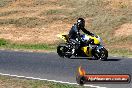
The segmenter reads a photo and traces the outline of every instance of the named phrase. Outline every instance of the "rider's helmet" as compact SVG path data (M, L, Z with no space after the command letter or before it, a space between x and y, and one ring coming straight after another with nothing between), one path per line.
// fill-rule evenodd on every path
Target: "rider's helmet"
M84 28L85 26L85 20L82 18L78 18L77 23L78 27L80 28Z

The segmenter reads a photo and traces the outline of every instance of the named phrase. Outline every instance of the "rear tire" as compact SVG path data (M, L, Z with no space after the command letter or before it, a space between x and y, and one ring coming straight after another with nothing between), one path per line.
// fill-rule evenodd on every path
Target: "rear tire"
M63 57L69 58L73 55L70 53L68 53L69 49L67 44L63 43L65 44L59 44L57 48L57 52L59 56L65 58Z

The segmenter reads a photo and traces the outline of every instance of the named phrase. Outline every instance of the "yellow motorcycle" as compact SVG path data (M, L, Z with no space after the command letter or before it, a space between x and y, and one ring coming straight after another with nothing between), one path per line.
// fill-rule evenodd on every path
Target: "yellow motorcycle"
M76 49L76 51L73 55L73 50L75 50L75 48L71 42L70 41L68 35L63 34L59 34L58 37L62 39L63 41L64 39L64 43L60 43L57 47L57 52L60 57L64 57L71 58L71 56L74 56L78 58L82 57L86 58L86 57L98 59L103 60L107 60L108 56L108 52L104 47L102 43L102 41L100 37L96 35L91 36L86 34L83 34L79 37L81 38L80 47L77 51Z

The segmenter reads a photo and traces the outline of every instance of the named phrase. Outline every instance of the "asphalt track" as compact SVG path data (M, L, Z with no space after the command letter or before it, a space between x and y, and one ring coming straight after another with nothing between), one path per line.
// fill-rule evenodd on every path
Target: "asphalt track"
M109 57L109 60L107 61L94 60L82 59L65 59L61 58L55 53L43 53L27 52L23 52L9 51L1 50L0 53L0 74L7 74L21 76L37 78L43 79L54 80L59 81L72 83L76 83L75 77L76 79L76 74L77 68L81 65L86 71L88 73L93 74L91 73L98 74L96 73L103 74L128 74L132 75L132 58L114 57ZM128 83L130 84L89 84L87 85L92 85L96 87L89 87L92 88L100 88L95 86L97 86L109 88L132 88L132 83Z

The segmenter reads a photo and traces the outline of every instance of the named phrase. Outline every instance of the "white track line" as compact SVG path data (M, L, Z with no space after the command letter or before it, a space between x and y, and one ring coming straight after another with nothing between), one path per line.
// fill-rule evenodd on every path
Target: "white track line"
M69 84L74 85L78 85L80 84L67 82L53 80L44 79L31 77L21 76L8 74L0 73L0 75L7 76L15 77L22 78L30 79L37 80L46 81L60 83ZM83 86L90 87L102 88L106 88L108 87L103 87L91 85L86 85L88 84L85 85Z

